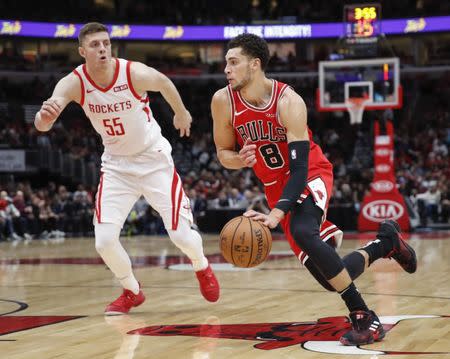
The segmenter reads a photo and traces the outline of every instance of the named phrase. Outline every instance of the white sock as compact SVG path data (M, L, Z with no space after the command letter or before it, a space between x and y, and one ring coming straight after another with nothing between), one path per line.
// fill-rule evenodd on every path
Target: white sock
M133 293L137 295L139 293L140 287L139 289L139 284L135 277L133 273L130 274L130 275L124 278L118 278L119 281L124 288L129 290L133 292Z
M116 277L125 289L131 290L135 294L139 294L139 285L133 274L130 258L121 244L119 238L121 229L118 225L110 223L95 224L95 243L96 249L109 269L113 272Z
M203 270L207 268L209 263L208 262L207 258L203 256L204 257L200 260L192 260L192 264L194 271L198 271Z

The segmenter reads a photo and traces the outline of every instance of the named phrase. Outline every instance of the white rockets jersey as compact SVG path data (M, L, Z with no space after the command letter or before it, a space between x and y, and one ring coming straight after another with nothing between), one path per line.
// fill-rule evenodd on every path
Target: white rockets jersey
M94 82L89 75L85 64L78 66L74 71L81 81L81 99L80 104L96 130L102 138L105 153L113 155L132 155L143 151L158 141L161 136L161 128L154 118L149 106L149 99L147 93L137 94L131 83L130 68L131 62L123 59L113 59L117 63L112 83L106 88L101 87Z

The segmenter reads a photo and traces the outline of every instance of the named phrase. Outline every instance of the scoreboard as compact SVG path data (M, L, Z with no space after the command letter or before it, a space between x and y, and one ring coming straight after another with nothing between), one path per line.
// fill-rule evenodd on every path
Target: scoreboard
M345 28L345 37L352 39L376 39L381 33L381 4L372 3L374 4L367 3L365 4L353 4L345 5L344 8L343 20Z

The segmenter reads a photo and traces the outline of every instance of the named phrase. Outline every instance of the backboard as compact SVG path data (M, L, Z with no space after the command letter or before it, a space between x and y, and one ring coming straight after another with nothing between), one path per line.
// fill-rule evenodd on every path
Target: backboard
M319 63L319 82L317 92L316 104L319 111L344 111L348 110L349 104L354 99L363 98L366 100L364 106L366 110L380 110L390 108L398 108L402 107L402 90L400 85L399 58L376 58L374 59L332 61L323 61Z

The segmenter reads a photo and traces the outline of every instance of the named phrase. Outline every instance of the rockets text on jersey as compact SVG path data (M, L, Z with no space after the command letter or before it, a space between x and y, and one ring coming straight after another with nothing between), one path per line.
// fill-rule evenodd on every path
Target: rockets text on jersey
M115 58L115 72L111 84L104 89L93 81L88 72L85 64L78 66L73 72L79 78L81 85L81 99L80 103L95 129L101 136L106 153L114 155L131 155L142 152L156 142L162 136L160 128L153 116L149 106L149 99L147 93L137 94L131 81L131 76L130 72L131 62L123 59Z

